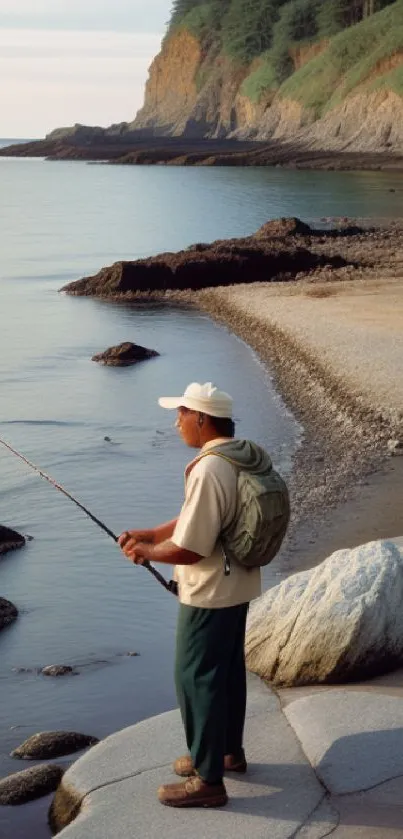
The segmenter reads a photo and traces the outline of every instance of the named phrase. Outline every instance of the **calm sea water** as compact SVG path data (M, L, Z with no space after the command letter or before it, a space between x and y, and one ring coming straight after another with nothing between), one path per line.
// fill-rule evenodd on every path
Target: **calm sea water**
M172 415L157 408L158 395L181 392L190 380L214 380L234 395L239 435L252 437L270 450L277 466L287 474L301 433L250 348L203 315L179 309L145 309L59 295L58 290L65 282L92 272L118 259L133 258L216 238L250 233L269 218L293 214L307 220L331 215L399 216L403 178L394 174L309 173L259 169L180 169L168 167L122 167L0 158L0 384L0 435L53 475L117 533L126 528L148 526L173 517L181 506L184 467L189 455L175 434ZM24 550L6 555L0 562L0 594L16 604L21 614L17 622L0 635L0 777L22 767L8 756L11 749L37 730L74 729L99 736L175 706L172 673L176 603L146 572L127 563L111 540L67 500L0 446L0 522L34 537ZM0 810L0 837L46 837L45 802ZM161 356L131 369L100 368L89 360L95 352L127 339L157 349ZM80 675L55 680L38 675L35 669L54 663L76 665Z

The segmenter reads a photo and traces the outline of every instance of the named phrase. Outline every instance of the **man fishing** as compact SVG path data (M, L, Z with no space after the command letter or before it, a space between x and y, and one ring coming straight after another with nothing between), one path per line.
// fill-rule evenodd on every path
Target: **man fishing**
M226 804L228 799L223 780L224 771L246 772L247 766L243 746L243 733L246 705L246 676L244 654L245 626L249 602L261 593L260 566L268 564L278 552L288 526L290 511L288 490L282 478L273 468L270 458L264 450L249 440L234 440L231 397L211 384L192 383L181 397L161 397L159 403L163 408L178 409L176 425L184 443L201 451L185 469L185 500L178 518L153 529L127 531L119 537L59 483L1 438L2 445L68 498L119 545L131 561L144 567L169 591L178 590L180 605L178 621L175 676L178 698L190 754L175 760L174 771L187 780L179 784L163 785L157 793L162 804L177 807L214 807ZM175 566L176 583L169 583L153 566L150 560Z
M244 652L245 628L249 602L261 594L260 567L245 567L233 556L230 561L223 551L222 535L238 515L238 473L231 458L251 460L271 469L270 459L262 450L247 441L235 441L231 397L210 383L202 384L192 383L181 397L160 397L159 404L164 408L177 410L176 426L185 444L200 451L185 469L185 500L178 518L150 530L133 530L123 533L117 541L128 559L140 565L148 561L174 565L180 605L177 628L175 675L176 688L189 754L176 760L173 767L176 774L186 779L180 783L161 786L158 791L159 802L174 807L212 807L226 805L228 798L223 779L225 771L243 773L247 770L243 741L246 701L246 676Z

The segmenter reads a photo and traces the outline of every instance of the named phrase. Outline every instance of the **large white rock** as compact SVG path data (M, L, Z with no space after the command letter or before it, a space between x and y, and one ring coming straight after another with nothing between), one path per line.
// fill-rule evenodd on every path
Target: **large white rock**
M340 683L374 676L392 669L403 662L403 545L400 539L375 541L355 548L337 551L316 568L292 576L276 587L267 592L251 607L246 640L246 653L248 669L277 685L305 685L323 683Z

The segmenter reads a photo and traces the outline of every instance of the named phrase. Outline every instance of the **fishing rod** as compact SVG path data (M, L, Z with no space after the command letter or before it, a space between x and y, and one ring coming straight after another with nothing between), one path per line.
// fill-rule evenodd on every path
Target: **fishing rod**
M51 476L47 475L44 471L34 464L4 440L0 439L0 443L46 480L54 487L61 492L82 510L85 514L117 543L119 538L101 521L89 510L75 498L61 485L56 482ZM173 581L168 581L152 566L148 560L145 560L142 565L149 571L166 590L177 595L177 584Z

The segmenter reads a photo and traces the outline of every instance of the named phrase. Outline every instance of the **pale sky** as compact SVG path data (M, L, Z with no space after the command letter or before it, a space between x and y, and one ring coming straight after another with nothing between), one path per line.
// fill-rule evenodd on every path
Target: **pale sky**
M171 8L171 0L0 0L0 138L27 138L42 137L54 128L78 123L107 126L113 123L131 120L142 103L148 67L159 49Z

